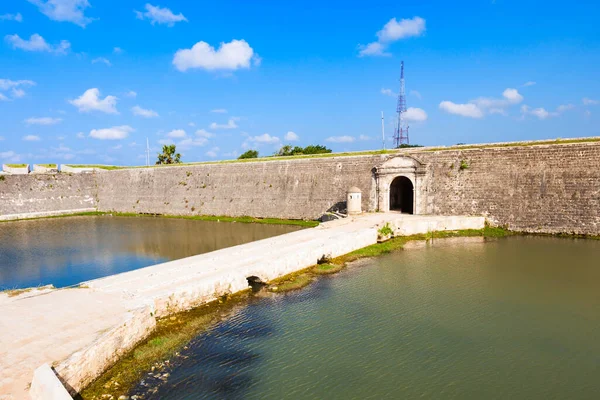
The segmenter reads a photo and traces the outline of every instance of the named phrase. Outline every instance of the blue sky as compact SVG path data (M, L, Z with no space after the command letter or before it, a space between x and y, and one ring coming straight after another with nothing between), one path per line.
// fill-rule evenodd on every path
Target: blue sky
M235 1L195 2L179 0L142 1L82 0L18 0L0 3L0 162L143 164L147 137L153 158L163 143L176 143L186 162L233 158L251 147L268 156L282 145L325 144L337 152L381 148L381 110L386 116L387 147L391 146L400 63L404 59L411 144L436 145L593 136L600 135L600 6L597 2L517 1L434 1L316 2Z

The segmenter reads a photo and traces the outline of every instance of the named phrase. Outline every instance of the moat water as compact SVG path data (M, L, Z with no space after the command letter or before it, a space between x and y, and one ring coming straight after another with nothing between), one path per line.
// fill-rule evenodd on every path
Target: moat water
M440 241L431 248L401 251L355 265L336 276L322 278L303 290L289 294L255 298L222 322L192 340L180 356L173 358L165 382L148 376L132 393L146 393L146 399L274 399L278 398L313 399L597 399L600 391L600 241L531 237L511 237L482 243L451 245Z
M182 258L299 230L294 226L219 222L147 217L120 217L99 216L95 217L72 217L0 223L0 290L30 287L51 284L57 287L63 287L89 280L144 267L171 260Z

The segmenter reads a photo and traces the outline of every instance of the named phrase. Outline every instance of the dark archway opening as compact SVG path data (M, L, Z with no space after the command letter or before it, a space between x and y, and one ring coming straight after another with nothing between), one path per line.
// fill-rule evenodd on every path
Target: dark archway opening
M401 211L402 213L413 214L413 184L409 178L402 176L398 176L392 182L390 188L390 210Z

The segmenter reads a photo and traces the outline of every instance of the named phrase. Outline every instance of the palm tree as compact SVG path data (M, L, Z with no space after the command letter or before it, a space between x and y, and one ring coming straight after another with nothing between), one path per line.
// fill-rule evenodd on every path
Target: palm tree
M176 152L176 147L173 143L172 145L163 145L162 152L158 154L158 159L156 163L157 165L164 164L174 164L181 163L181 154Z

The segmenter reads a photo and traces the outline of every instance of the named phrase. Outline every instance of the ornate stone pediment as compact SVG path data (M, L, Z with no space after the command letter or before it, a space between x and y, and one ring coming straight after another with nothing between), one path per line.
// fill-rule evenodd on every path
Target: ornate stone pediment
M412 173L417 175L421 175L425 173L425 164L412 156L401 155L390 159L375 167L374 171L376 175L396 174L394 175Z

